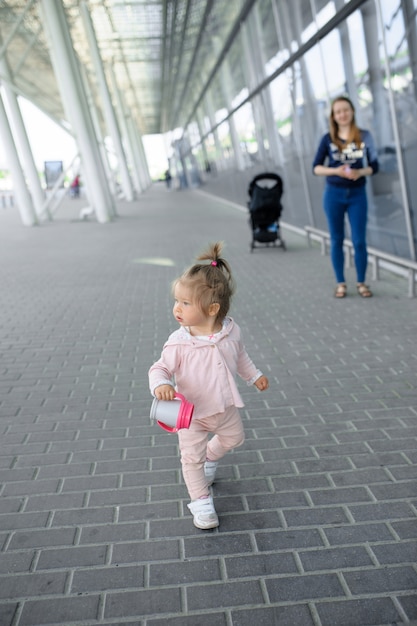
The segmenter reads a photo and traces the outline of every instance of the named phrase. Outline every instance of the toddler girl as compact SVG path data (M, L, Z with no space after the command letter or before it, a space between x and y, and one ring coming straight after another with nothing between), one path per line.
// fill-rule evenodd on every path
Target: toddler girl
M254 366L242 343L240 329L231 317L227 316L234 290L234 284L229 264L220 256L222 243L212 244L196 259L204 263L196 263L173 283L174 300L173 315L181 327L171 334L164 346L161 357L149 370L150 391L158 400L174 400L175 389L194 405L194 415L189 429L181 429L178 433L183 476L191 501L187 506L192 513L194 525L202 530L218 527L219 521L208 489L214 481L218 462L227 452L243 443L244 439L243 423L237 408L244 406L235 381L236 374L262 392L269 387L268 379ZM209 433L215 434L209 441Z

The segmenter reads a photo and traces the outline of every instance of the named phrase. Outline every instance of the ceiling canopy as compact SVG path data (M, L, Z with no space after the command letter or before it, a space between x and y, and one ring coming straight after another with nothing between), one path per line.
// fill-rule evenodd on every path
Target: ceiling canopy
M231 44L242 19L248 12L255 1L230 0L62 0L74 48L84 69L93 98L99 102L96 78L82 14L83 4L87 7L91 17L108 84L111 90L111 69L127 106L132 111L142 134L159 133L185 126L210 82L219 59ZM41 0L0 0L0 44L1 56L5 52L10 75L0 69L0 79L11 81L18 94L24 96L57 121L65 124L65 114L51 61L48 42L42 19L42 12L47 5Z

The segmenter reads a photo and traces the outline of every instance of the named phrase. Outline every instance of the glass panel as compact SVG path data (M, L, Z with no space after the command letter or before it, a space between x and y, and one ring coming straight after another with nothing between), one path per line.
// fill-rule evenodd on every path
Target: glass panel
M410 0L401 3L402 10L399 10L398 1L385 0L381 4L384 31L391 77L389 81L384 68L384 93L391 88L394 100L401 146L401 153L404 166L408 201L411 212L410 222L414 231L414 245L416 245L417 221L417 178L416 174L417 154L417 75L417 29L415 13L417 5ZM378 202L378 210L375 217L379 232L379 239L386 249L402 256L410 257L410 253L405 222L405 209L399 179L398 153L392 138L382 126L383 140L380 144L381 174L375 178L374 188ZM381 57L385 56L385 51L380 49Z
M244 156L244 160L247 167L251 166L255 159L255 154L257 153L258 149L255 132L255 127L251 104L248 103L243 106L235 113L234 117L236 129L240 142L242 152Z
M417 37L415 22L416 0L384 0L382 4L391 75L390 83L385 66L383 40L378 30L378 22L374 3L366 3L270 83L273 120L277 128L279 161L278 171L284 180L283 220L300 227L309 223L327 230L327 225L322 206L322 190L326 179L312 175L312 163L319 140L328 129L328 116L331 100L338 95L347 93L355 104L357 124L371 131L378 149L381 172L367 181L369 205L369 245L406 257L410 256L405 205L399 175L399 156L403 156L408 194L417 230L417 178L415 174L417 157L417 82L412 69L416 67ZM254 175L269 168L271 155L271 137L265 130L274 128L265 123L265 99L262 93L241 107L232 117L244 158L245 172L240 172L233 168L231 128L226 119L228 112L243 102L254 86L254 77L249 75L243 37L238 37L227 55L230 77L228 90L217 76L213 82L201 116L200 134L209 132L198 155L199 163L210 161L216 173L213 192L244 204L247 183ZM291 3L278 0L259 0L257 7L262 27L265 31L264 62L266 75L274 73L301 44L308 40L344 5L343 1L323 3L316 0L295 0ZM389 95L390 86L393 91L400 135L401 155L397 153ZM321 9L312 18L311 7ZM249 53L257 54L253 41ZM220 124L217 130L212 131L214 124ZM255 77L259 85L260 74Z

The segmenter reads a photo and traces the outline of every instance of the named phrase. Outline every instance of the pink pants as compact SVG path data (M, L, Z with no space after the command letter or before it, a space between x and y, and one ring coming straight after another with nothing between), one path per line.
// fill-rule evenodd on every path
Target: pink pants
M229 451L243 444L245 438L242 421L239 412L235 406L227 408L225 412L202 418L192 420L191 424L189 429L181 429L178 433L183 475L191 500L195 500L210 493L204 473L204 463L207 458L213 461L220 459ZM209 432L215 433L214 437L209 441Z

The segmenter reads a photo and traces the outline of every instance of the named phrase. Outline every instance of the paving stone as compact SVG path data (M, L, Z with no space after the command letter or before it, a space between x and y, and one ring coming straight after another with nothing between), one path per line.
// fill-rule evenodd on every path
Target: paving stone
M398 541L394 543L385 543L378 545L373 545L372 550L381 565L385 564L406 563L410 563L412 564L417 562L417 542L410 541L406 542L400 542Z
M13 530L35 528L46 527L49 516L49 512L33 513L21 513L16 514L16 510L13 514L0 514L0 530Z
M0 574L10 574L29 571L35 556L35 551L13 552L9 553L5 552L1 554L0 565Z
M315 547L324 545L320 533L316 530L304 529L302 530L287 530L265 533L256 533L256 541L259 551L281 550L297 549L309 547Z
M345 594L336 574L314 574L316 575L300 576L291 575L285 578L279 577L272 579L266 579L265 583L271 602L278 602L308 600L325 597L329 598L342 596L343 598Z
M112 563L117 564L124 564L133 562L142 563L157 561L167 561L180 559L181 550L180 545L178 540L167 540L161 541L149 541L115 544L113 548L112 559Z
M75 532L73 528L55 528L53 529L35 530L31 529L31 530L18 531L14 533L7 549L12 550L30 548L39 548L53 546L66 546L74 544Z
M324 549L305 551L299 551L298 554L303 567L306 572L317 570L333 570L338 571L353 567L368 566L372 565L372 560L364 546L356 546L354 547L334 548L330 549L326 548Z
M205 609L214 609L240 606L255 605L263 602L263 596L259 581L243 581L235 582L231 581L226 586L224 582L217 584L194 585L187 588L187 603L189 610L193 611Z
M199 560L191 561L167 563L151 564L149 574L149 586L177 585L184 584L220 581L222 577L221 574L220 562L216 559L204 559L204 561Z
M417 496L417 481L408 481L406 482L399 482L382 485L371 485L370 489L372 493L377 500L399 500L411 498Z
M71 593L76 594L84 594L99 591L105 591L119 589L135 589L144 587L144 565L135 565L133 566L96 568L92 569L79 569L74 572L71 587Z
M225 562L227 575L229 579L245 577L260 577L264 576L288 573L296 573L298 570L292 553L288 552L279 552L281 553L245 555L244 557L226 557Z
M240 610L232 612L232 620L233 626L253 626L254 623L260 626L294 626L294 624L305 626L314 626L314 622L307 604L300 604L289 606L275 606L259 609Z
M382 624L391 624L401 622L401 617L390 598L374 598L372 599L348 600L335 602L323 603L317 603L316 608L320 618L322 626L351 626L354 624L366 624L369 626L379 626Z
M352 594L360 595L371 593L387 593L396 591L411 590L417 589L417 573L410 567L396 567L392 567L368 570L362 569L357 572L345 572L344 577Z
M106 597L106 603L104 613L105 618L113 618L136 617L141 618L148 615L174 614L182 611L180 589L176 588L165 588L155 589L137 590L133 592L129 591L120 593L108 593Z
M397 534L401 539L406 539L417 538L417 520L415 517L414 519L405 521L396 521L392 523L392 527Z
M315 505L324 505L345 504L361 502L368 502L373 500L368 490L364 487L360 486L361 487L347 487L335 489L318 490L312 490L309 492L312 500Z
M168 617L160 619L147 619L147 626L213 626L214 623L217 626L228 626L228 620L225 613L209 612L207 614L195 613L191 615L183 615L180 617ZM138 626L136 622L129 625L131 626Z
M303 492L281 492L272 494L252 495L246 497L250 511L259 509L261 510L268 509L294 507L296 506L305 507L308 503L306 496Z
M39 599L35 601L28 600L24 604L21 616L19 621L19 625L24 626L40 626L46 624L54 624L58 623L67 624L82 620L95 620L97 613L99 602L99 596L94 596L80 597L74 596L74 597Z
M390 501L386 503L380 503L364 504L356 506L349 505L349 510L356 522L376 520L393 520L405 518L415 517L414 512L408 503L404 502L398 502L394 507Z
M56 509L66 509L79 508L82 506L84 499L84 493L71 493L73 494L34 495L30 495L25 506L25 512L36 511L48 511Z
M408 618L412 620L417 620L417 593L412 594L399 597L399 601L401 605L404 609ZM414 621L413 621L412 626L414 626Z
M52 521L51 523L53 527L60 526L82 526L92 524L105 524L114 521L115 516L113 507L101 507L97 508L87 508L58 511L54 511Z
M320 525L330 525L344 523L349 521L344 509L340 508L332 507L321 508L315 507L316 508L290 510L288 509L283 512L288 528L300 526L312 526L316 527Z
M13 599L25 600L27 597L60 594L64 594L66 580L67 576L66 572L42 573L36 573L33 572L25 574L21 573L18 577L4 576L0 576L0 598L8 600Z
M341 544L364 543L371 542L388 541L392 539L392 535L386 524L382 523L376 524L366 524L346 525L335 528L324 528L324 532L328 540L331 545Z
M5 604L0 604L0 623L5 626L11 626L13 622L14 616L16 612L17 607L17 603L9 602Z
M106 556L106 547L102 545L100 546L88 546L54 549L42 550L39 557L36 567L37 570L50 569L66 569L70 567L95 566L104 565Z

